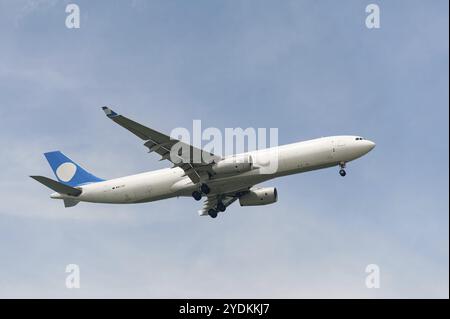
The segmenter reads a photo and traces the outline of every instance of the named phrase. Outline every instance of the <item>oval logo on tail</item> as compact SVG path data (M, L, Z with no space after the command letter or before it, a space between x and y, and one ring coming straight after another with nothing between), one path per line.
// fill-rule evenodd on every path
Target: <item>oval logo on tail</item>
M67 182L71 180L74 176L76 172L77 168L73 163L67 162L62 164L56 169L56 174L58 178L62 181Z

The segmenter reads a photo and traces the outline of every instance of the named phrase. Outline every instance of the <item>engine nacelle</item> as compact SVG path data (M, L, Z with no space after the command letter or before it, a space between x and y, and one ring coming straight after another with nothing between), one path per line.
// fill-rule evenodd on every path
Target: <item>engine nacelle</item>
M277 189L274 187L270 187L268 188L260 188L252 189L247 193L240 197L239 200L241 206L249 206L264 205L271 204L277 202Z
M237 174L249 171L253 168L253 163L251 155L240 155L238 156L233 156L220 161L211 167L215 174Z

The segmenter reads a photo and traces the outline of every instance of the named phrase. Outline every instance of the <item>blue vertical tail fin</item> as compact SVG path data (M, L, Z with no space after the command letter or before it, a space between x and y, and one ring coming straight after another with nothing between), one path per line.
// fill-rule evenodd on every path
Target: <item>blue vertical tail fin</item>
M99 182L104 180L93 175L74 162L59 151L54 151L52 152L48 152L44 154L53 171L59 182L72 187L78 186L83 184Z

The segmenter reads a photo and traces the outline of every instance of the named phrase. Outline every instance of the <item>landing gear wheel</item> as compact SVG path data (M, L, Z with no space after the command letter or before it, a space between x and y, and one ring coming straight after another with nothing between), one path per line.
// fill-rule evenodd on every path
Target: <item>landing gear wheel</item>
M192 197L197 201L201 200L202 196L202 194L200 193L201 192L195 191L192 193Z
M216 218L218 213L217 212L216 210L212 209L211 208L208 212L208 215L212 218Z
M226 206L221 202L220 201L217 205L217 210L221 212L225 212L226 208Z
M346 170L345 172L346 164L345 162L340 162L339 165L341 169L340 169L339 173L342 177L346 176Z
M205 194L206 195L208 195L210 192L210 187L209 189L208 185L204 184L201 184L200 188L201 192Z

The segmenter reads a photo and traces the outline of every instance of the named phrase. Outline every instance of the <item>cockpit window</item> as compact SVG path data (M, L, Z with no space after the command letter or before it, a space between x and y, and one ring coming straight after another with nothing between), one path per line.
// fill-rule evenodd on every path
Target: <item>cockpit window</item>
M364 138L360 137L356 137L355 140L364 140Z

